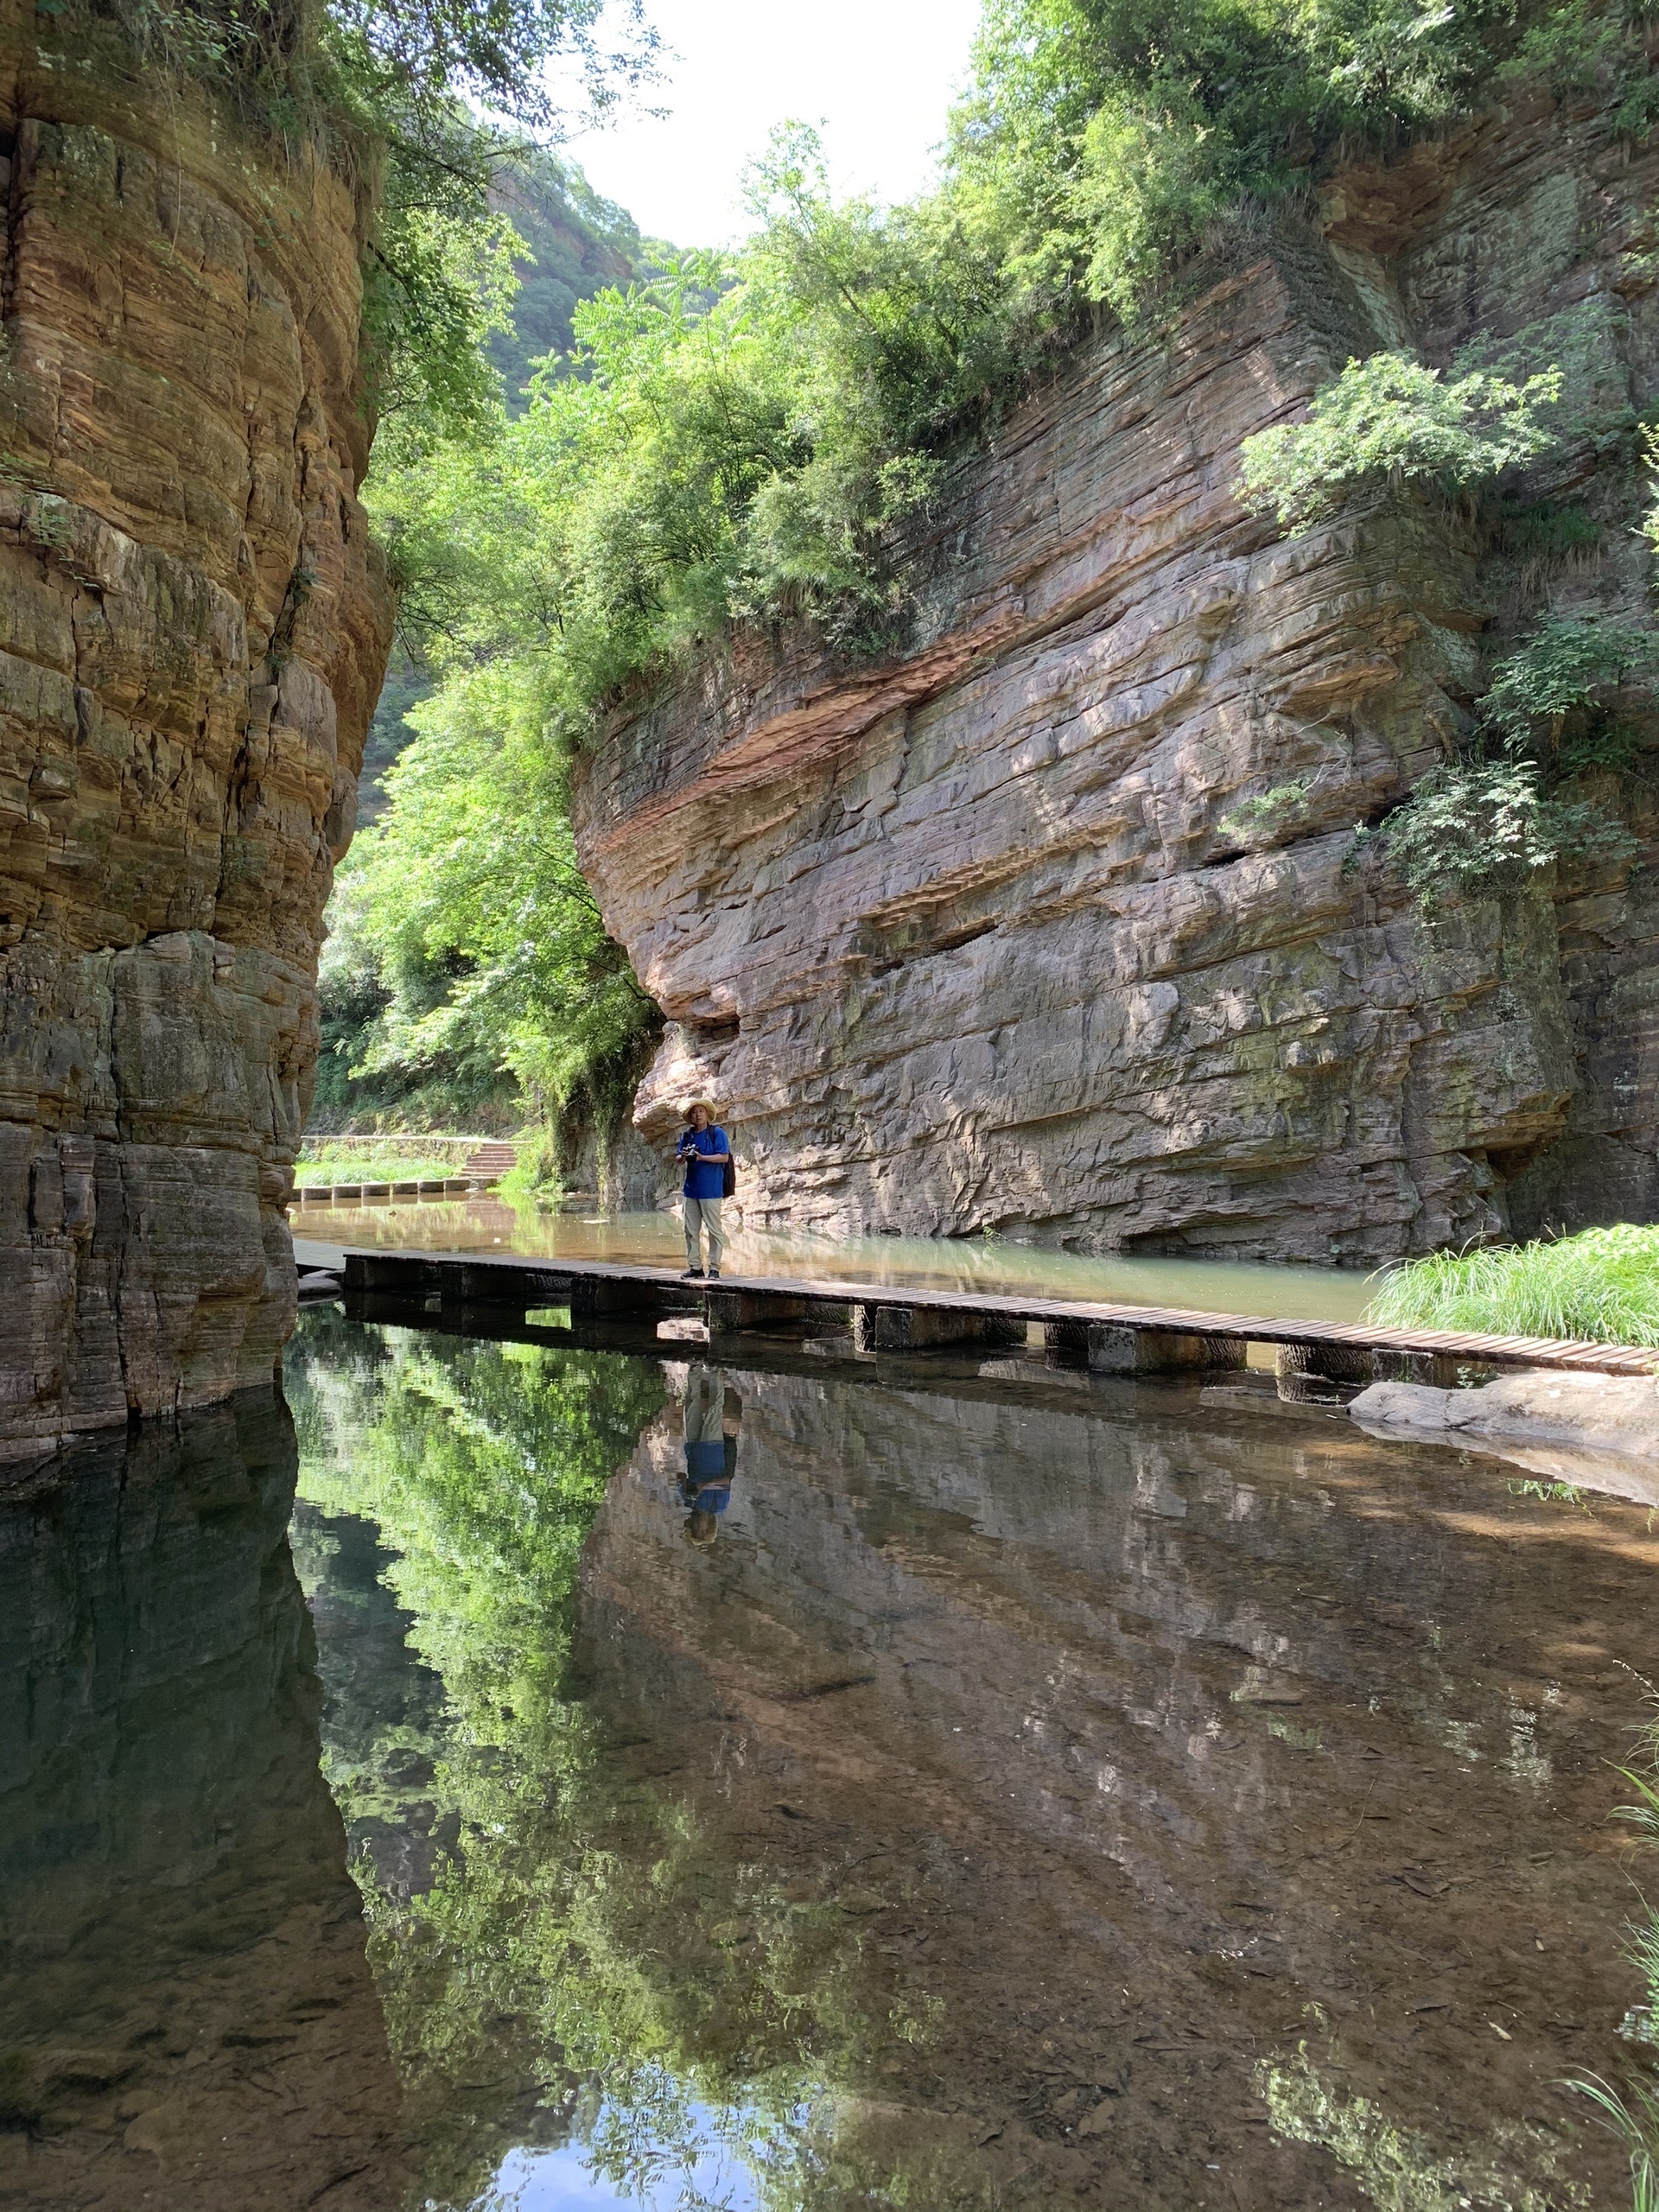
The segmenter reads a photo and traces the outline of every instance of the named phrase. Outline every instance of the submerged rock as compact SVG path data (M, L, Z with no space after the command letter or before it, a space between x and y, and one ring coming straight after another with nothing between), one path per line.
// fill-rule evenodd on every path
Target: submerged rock
M1476 1441L1550 1479L1612 1492L1659 1505L1659 1376L1643 1378L1538 1370L1508 1375L1478 1389L1445 1390L1390 1381L1374 1384L1352 1401L1348 1414L1367 1433Z

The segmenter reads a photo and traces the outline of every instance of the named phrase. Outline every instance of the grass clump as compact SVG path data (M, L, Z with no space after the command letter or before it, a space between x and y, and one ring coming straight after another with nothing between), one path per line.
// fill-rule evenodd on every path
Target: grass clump
M1659 2072L1629 2075L1620 2086L1595 2073L1570 2080L1562 2085L1590 2099L1629 2152L1632 2191L1632 2212L1659 2212ZM1639 1732L1635 1761L1618 1770L1636 1793L1635 1802L1617 1808L1614 1815L1635 1830L1639 1847L1649 1853L1659 1848L1659 1722L1648 1723ZM1647 1986L1645 2006L1627 2021L1624 2032L1635 2040L1653 2043L1659 2013L1659 1911L1638 1890L1642 1903L1638 1917L1628 1925L1624 1957L1642 1973Z
M1619 1224L1554 1241L1531 1243L1511 1248L1431 1255L1388 1275L1367 1310L1367 1319L1392 1327L1419 1326L1503 1335L1574 1338L1613 1344L1659 1346L1659 1225Z

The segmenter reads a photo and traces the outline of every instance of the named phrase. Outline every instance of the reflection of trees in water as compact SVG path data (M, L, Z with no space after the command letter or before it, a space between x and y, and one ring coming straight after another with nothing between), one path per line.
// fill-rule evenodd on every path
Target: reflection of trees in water
M395 2044L426 2120L428 2194L467 2202L508 2144L583 2140L618 2184L691 2168L711 2128L743 2151L762 2203L830 2212L875 2204L1042 2211L1108 2200L1188 2205L1223 2164L1242 2202L1385 2203L1440 2212L1459 2195L1570 2202L1551 2177L1598 2153L1528 2133L1534 2085L1560 2044L1531 2014L1595 1996L1572 1948L1591 1891L1538 1872L1577 1821L1599 1744L1593 1653L1567 1667L1562 1700L1536 1700L1536 1764L1509 1758L1520 1685L1554 1678L1590 1586L1610 1635L1638 1637L1649 1617L1639 1563L1586 1538L1438 1453L1380 1455L1344 1430L1207 1428L1178 1400L884 1388L812 1374L743 1371L744 1472L716 1547L682 1541L683 1449L656 1363L353 1328L340 1321L298 1392L313 1504L326 1676L351 1690L329 1752L356 1830ZM1500 1853L1541 1941L1513 1957L1488 1894ZM358 1675L328 1649L332 1620L357 1626ZM1476 2037L1513 1998L1514 2037Z
M639 2047L618 1978L597 1972L580 1927L583 1891L614 1872L588 1866L584 1786L595 1758L592 1728L566 1684L579 1553L608 1481L664 1401L656 1362L372 1329L311 1315L288 1371L302 1447L304 1548L301 1557L322 1640L329 1774L351 1827L391 2034L425 2145L426 2188L445 2203L469 2202L509 2144L558 2141L596 2119L588 2076L627 2057L600 2124L603 2163L621 2177L692 2133L689 2093Z
M302 1443L302 1569L317 1616L330 1705L325 1729L328 1769L352 1829L392 2045L410 2091L426 2195L444 2206L472 2202L509 2145L583 2141L599 2171L624 2190L690 2177L713 2140L742 2160L764 2204L823 2208L905 2201L978 2205L983 2190L935 2177L925 2145L845 2158L846 2085L873 2078L882 2050L927 2032L874 1976L832 1878L791 1882L761 1857L748 1864L705 1827L673 1774L641 1771L628 1740L610 1741L568 1678L581 1550L608 1483L664 1402L656 1361L362 1327L312 1315L288 1376ZM671 1709L657 1715L651 1758L672 1751L677 1725ZM433 1706L417 1686L423 1668L441 1676L446 1696ZM372 1519L379 1541L369 1548L346 1516Z

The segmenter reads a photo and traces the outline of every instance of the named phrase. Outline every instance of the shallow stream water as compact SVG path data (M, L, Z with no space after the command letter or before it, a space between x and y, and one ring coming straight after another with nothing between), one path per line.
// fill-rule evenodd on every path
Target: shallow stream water
M1093 1256L993 1238L830 1237L748 1231L738 1226L728 1243L727 1273L803 1277L1169 1306L1261 1316L1344 1321L1360 1319L1376 1280L1357 1271L1164 1256ZM482 1196L462 1201L368 1201L358 1205L296 1209L292 1227L302 1243L418 1250L462 1250L676 1266L683 1264L679 1218L670 1212L641 1212L594 1216Z
M1634 1896L1611 1808L1653 1653L1658 1533L1638 1505L1559 1494L1489 1459L1443 1447L1377 1445L1322 1411L1208 1402L1191 1386L1118 1383L1025 1357L852 1361L835 1349L747 1340L720 1368L643 1332L559 1344L483 1341L317 1308L304 1316L281 1403L256 1398L64 1456L0 1490L0 2202L33 2212L561 2211L642 2204L667 2212L1361 2207L1617 2208L1630 2202L1622 2156L1560 2077L1630 2070L1639 1980L1618 1953Z

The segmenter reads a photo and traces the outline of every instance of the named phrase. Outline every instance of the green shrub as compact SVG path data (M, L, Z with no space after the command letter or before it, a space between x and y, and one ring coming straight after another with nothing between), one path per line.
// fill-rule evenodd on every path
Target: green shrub
M359 838L340 869L340 887L350 920L342 953L352 976L370 980L360 1002L374 1009L353 1039L352 1075L416 1085L423 1077L486 1095L506 1078L547 1116L581 1096L591 1107L615 1109L636 1077L639 1050L656 1013L610 938L577 865L565 805L563 758L517 689L511 664L475 670L412 712L417 736L389 772L390 811Z
M1525 562L1560 563L1575 554L1590 552L1601 543L1602 526L1580 506L1546 499L1527 500L1500 496L1488 520L1489 541L1494 553Z
M1561 372L1552 366L1518 384L1477 370L1446 384L1437 372L1402 354L1386 353L1349 362L1340 375L1314 395L1306 422L1268 429L1243 441L1240 494L1251 507L1273 516L1283 529L1300 528L1329 516L1358 495L1385 488L1420 483L1447 494L1465 491L1541 456L1554 441L1543 413L1560 395Z
M1439 765L1418 782L1408 798L1384 823L1381 839L1390 866L1421 903L1429 906L1447 892L1478 897L1521 885L1535 872L1565 859L1599 857L1610 863L1629 857L1638 847L1629 831L1597 804L1547 796L1538 764L1502 754L1495 759L1467 758Z
M1386 1275L1367 1309L1367 1319L1392 1327L1421 1327L1501 1335L1577 1338L1605 1343L1659 1346L1659 1227L1619 1224L1551 1242L1535 1242L1511 1248L1431 1255Z
M542 1122L522 1135L518 1141L514 1165L499 1184L500 1192L509 1198L550 1203L563 1194L564 1179L557 1128Z
M295 1178L297 1187L317 1187L336 1184L440 1178L459 1173L461 1161L439 1160L424 1154L401 1149L393 1142L382 1148L360 1146L312 1147L296 1165Z
M1629 767L1635 759L1635 740L1624 710L1652 706L1652 681L1659 673L1659 633L1592 615L1548 618L1516 651L1497 664L1480 709L1481 721L1514 753L1529 752L1567 772L1594 766Z
M1392 868L1426 906L1447 893L1477 896L1522 883L1532 873L1561 860L1594 859L1613 865L1639 850L1637 841L1613 813L1597 801L1561 797L1561 779L1587 769L1629 769L1637 759L1636 734L1627 711L1652 705L1652 678L1659 673L1659 637L1648 631L1592 616L1548 618L1493 671L1493 680L1479 707L1479 729L1464 755L1431 769L1383 825L1381 839Z

